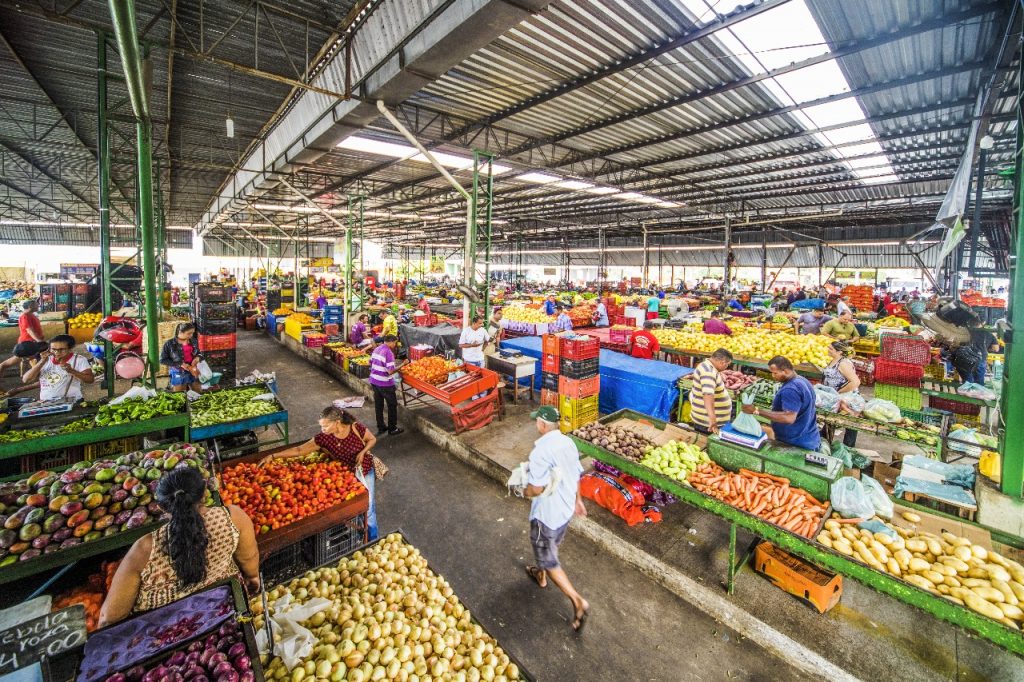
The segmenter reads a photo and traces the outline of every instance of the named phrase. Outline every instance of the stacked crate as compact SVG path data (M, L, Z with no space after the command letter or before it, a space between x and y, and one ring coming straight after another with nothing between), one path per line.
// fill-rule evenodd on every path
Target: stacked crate
M337 334L343 322L343 306L339 305L328 305L323 308L322 315L322 321L326 333L330 334L332 333ZM328 325L333 325L333 331Z
M931 360L930 344L921 337L891 334L882 335L880 346L880 356L874 363L874 397L891 401L901 408L920 412L924 406L921 391L924 368Z
M236 377L237 310L231 288L216 284L195 283L192 288L192 313L197 329L199 347L203 357L213 372L221 374L221 382L230 385Z
M873 287L869 285L850 285L842 288L842 296L849 297L849 305L860 312L871 312L874 308Z
M559 339L558 374L558 397L561 420L560 427L563 432L569 432L596 420L598 416L598 397L600 385L599 370L599 359L600 345L598 339L590 337L565 337Z
M560 348L560 337L553 334L542 335L541 382L541 404L559 407L559 402Z

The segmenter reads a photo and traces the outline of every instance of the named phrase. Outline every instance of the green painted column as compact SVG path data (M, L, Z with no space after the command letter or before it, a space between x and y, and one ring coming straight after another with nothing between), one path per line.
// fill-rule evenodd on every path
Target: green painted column
M97 151L100 239L102 313L105 318L112 314L110 243L110 161L107 113L107 94L106 35L102 32L97 34L97 109L98 115L97 142ZM113 349L110 341L104 341L104 358L106 385L108 397L113 397L114 387Z
M159 308L157 286L156 259L156 233L154 219L152 175L152 132L150 119L137 120L139 208L141 226L145 307L145 321L151 332L156 329L159 322ZM149 380L155 385L157 368L159 364L158 334L150 332L147 336L147 345L146 352L149 363Z

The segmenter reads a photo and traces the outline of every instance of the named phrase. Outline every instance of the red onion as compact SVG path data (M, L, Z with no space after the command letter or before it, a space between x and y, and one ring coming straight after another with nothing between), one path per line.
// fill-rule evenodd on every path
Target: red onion
M211 671L215 678L220 678L229 675L234 675L237 679L237 673L231 663L227 661L220 661Z
M183 666L186 661L186 656L185 652L177 651L169 657L165 664L168 666L172 666L176 667Z
M215 682L239 682L239 674L232 669L228 672L224 674L217 677Z
M239 682L255 682L255 674L250 668L241 672L239 676Z
M251 661L248 655L244 654L244 653L233 658L231 662L236 670L241 671L249 670L251 667Z
M246 652L245 644L241 642L236 642L238 643L233 644L227 652L227 657L232 660Z
M106 682L127 682L127 677L122 673L116 673L106 679Z
M210 656L206 665L208 668L216 666L219 663L227 661L227 656L222 652L218 651L214 651Z

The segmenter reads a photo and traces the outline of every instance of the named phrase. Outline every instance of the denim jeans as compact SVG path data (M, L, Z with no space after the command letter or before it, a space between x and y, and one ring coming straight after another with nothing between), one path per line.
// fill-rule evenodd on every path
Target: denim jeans
M485 364L482 362L474 361L470 361L466 360L465 363L468 364L483 368ZM477 400L486 396L486 393L481 393L473 396L473 400Z
M368 540L372 542L378 538L378 532L375 503L375 471L371 468L370 472L363 477L369 494L369 500L368 509L366 515L366 522L368 533Z

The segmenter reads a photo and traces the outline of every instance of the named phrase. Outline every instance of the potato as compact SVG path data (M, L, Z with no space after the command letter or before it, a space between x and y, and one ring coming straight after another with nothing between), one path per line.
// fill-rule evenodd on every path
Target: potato
M896 550L905 549L905 539L902 537L891 538L891 543L888 545L891 550Z
M971 542L966 538L960 537L946 531L942 531L940 534L943 540L955 547L960 546L970 546Z
M1005 617L1001 609L990 603L972 591L968 590L961 593L966 606L971 609L983 615L997 620L1001 620Z
M880 543L873 540L868 546L871 552L879 562L884 563L887 561L890 556L889 551Z
M817 537L817 541L824 546L830 548L833 546L832 541L832 536L825 532L821 532Z
M924 540L916 539L907 539L905 543L907 549L912 552L919 553L923 553L927 551L927 545Z
M852 547L848 541L844 539L845 540L839 540L833 543L833 549L847 556L853 556L854 553Z
M979 545L972 545L971 548L972 554L977 558L982 560L986 560L988 556L987 550L983 547Z
M926 570L929 570L930 564L924 560L916 557L910 559L908 566L910 571L914 573L919 573Z
M900 527L895 527L895 529L899 535L905 539L909 539L914 536L913 531Z
M945 595L949 594L951 589L949 585L944 584L937 584L936 589L940 594Z
M964 602L960 599L951 595L944 595L946 599L947 599L959 605L964 605Z
M978 567L971 567L967 572L967 577L974 579L988 579L988 573L985 569Z
M1020 602L1024 602L1024 585L1014 580L1007 583Z
M907 521L913 523L920 523L921 518L918 514L908 511L902 511L901 516Z
M937 539L927 538L925 541L927 546L928 552L935 557L941 556L945 553L940 542Z
M995 580L999 580L1005 582L1011 581L1011 576L1005 568L996 564L988 564L984 567L987 572L990 579Z
M955 557L945 557L939 560L940 562L952 568L957 573L967 573L970 567L967 563Z
M874 540L887 547L891 546L894 540L889 534L880 532L878 532L873 534Z
M980 597L990 602L1005 602L1005 597L1001 591L992 587L987 587L979 586L977 587L972 587L971 590Z
M1013 629L1020 630L1020 628L1017 623L1012 620L1005 617L1001 619L1000 618L1000 622L1009 627Z
M936 562L930 565L931 570L940 574L946 576L956 575L956 570L940 562Z
M936 590L933 584L921 576L914 574L911 574L904 576L904 580L913 585L931 592L935 592Z
M961 587L961 583L956 577L947 575L943 582L950 587Z
M944 584L945 576L942 574L928 569L920 572L919 574L934 585Z
M966 579L962 580L963 585L968 588L979 587L991 587L990 581L986 578L975 578L971 577Z
M895 558L890 557L886 563L886 568L887 572L893 575L898 576L902 576L902 571L900 565Z
M824 528L827 530L840 529L841 525L837 520L833 519L828 519L824 524Z
M954 551L953 556L959 560L965 563L971 559L973 555L971 551L969 546L957 546Z
M1005 603L1000 603L996 605L1002 610L1005 617L1010 619L1019 621L1024 620L1024 612L1016 605Z
M830 537L835 540L840 540L845 537L840 529L835 527L827 531Z
M1018 605L1019 601L1015 594L1010 587L1008 582L996 579L991 580L992 587L998 590L1003 594L1005 602L1014 606Z
M994 551L989 551L987 559L990 563L993 563L999 565L1007 569L1011 568L1010 560L1004 557L1000 554Z
M859 533L857 533L855 529L853 529L848 526L844 526L842 529L842 533L844 537L851 543L854 541L859 540Z
M895 551L893 556L903 570L907 569L912 558L911 553L905 549L900 549Z

